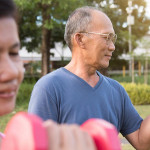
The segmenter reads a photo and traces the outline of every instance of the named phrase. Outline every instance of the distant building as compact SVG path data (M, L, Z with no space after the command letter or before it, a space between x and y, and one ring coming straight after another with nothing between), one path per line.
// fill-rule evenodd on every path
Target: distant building
M59 67L63 66L68 63L71 59L72 55L70 49L66 46L62 46L64 45L60 42L56 42L58 43L55 43L55 48L52 48L50 51L53 55L50 56L50 65L52 66L50 66L52 70L55 69L59 68ZM20 56L23 61L25 68L29 68L27 67L31 64L30 63L36 62L40 62L42 57L41 53L33 52L28 52L24 46L19 52Z

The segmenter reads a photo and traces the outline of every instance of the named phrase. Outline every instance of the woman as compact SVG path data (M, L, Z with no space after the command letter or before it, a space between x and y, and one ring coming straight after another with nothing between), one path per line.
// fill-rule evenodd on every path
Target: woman
M23 64L19 55L20 44L16 19L16 9L15 5L12 0L0 0L0 114L1 116L9 113L12 112L15 106L16 98L17 93L21 82L22 82L23 78ZM52 121L47 121L43 123L43 124L46 129L47 130L50 143L49 149L53 150L57 150L61 149L66 150L93 150L96 148L95 147L91 138L89 135L82 131L80 129L77 125L58 125ZM2 133L1 135L0 133L0 142L3 137Z

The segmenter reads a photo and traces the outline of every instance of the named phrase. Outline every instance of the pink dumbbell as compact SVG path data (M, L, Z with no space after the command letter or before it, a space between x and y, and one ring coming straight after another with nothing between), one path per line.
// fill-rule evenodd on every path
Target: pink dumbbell
M35 115L28 114L24 112L20 112L13 117L8 124L5 131L5 137L2 141L2 145L1 150L48 150L48 137L45 129L42 124L43 121L38 117ZM106 121L105 121L101 119L90 119L81 125L81 129L89 133L92 137L96 145L97 149L98 150L121 150L120 142L118 136L117 132L114 126Z
M94 141L96 145L97 149L98 150L121 150L120 141L118 137L118 134L115 127L110 123L102 119L90 119L88 120L84 123L81 125L81 128L85 131L86 131L90 134Z

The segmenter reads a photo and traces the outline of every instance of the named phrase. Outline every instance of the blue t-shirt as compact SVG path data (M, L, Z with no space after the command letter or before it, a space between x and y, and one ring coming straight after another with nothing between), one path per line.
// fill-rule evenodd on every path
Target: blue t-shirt
M97 71L100 78L99 82L97 83L95 87L91 87L88 83L79 77L64 68L61 68L46 75L39 80L36 84L33 90L30 100L28 112L36 114L44 120L51 119L59 123L70 123L68 124L74 123L81 124L90 118L101 118L113 124L117 128L118 132L120 132L124 135L130 134L140 128L141 123L142 119L137 112L132 104L130 99L124 88L116 81L104 76Z

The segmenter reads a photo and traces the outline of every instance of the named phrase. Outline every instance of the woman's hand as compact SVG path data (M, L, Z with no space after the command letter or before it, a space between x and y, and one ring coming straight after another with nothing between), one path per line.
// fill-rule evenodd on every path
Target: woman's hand
M96 148L92 139L89 134L84 131L82 131L78 125L74 125L60 124L62 125L57 124L50 120L46 121L45 120L44 124L43 124L47 131L49 140L49 150L96 150Z

